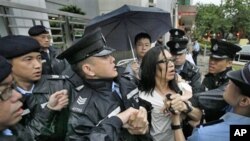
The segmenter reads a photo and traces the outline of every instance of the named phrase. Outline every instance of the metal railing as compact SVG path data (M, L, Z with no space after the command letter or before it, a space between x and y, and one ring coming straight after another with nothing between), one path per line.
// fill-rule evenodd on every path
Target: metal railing
M31 21L33 25L39 24L44 25L44 23L49 23L50 25L51 34L52 34L53 45L63 47L68 47L73 41L82 36L83 33L85 28L86 23L90 20L88 17L78 14L70 13L52 9L49 9L31 6L16 3L4 0L1 0L0 5L0 19L1 17L6 31L8 35L16 34L12 31L15 29L28 28L32 27L30 26L22 25L18 25L13 22L12 24L11 20L16 19L14 20L19 19ZM48 14L48 18L34 18L26 16L19 16L12 14L9 11L11 8L23 10L32 12L36 12Z

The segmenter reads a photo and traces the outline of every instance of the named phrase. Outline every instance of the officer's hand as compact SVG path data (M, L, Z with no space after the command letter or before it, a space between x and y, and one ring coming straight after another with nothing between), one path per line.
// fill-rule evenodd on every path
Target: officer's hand
M128 126L129 125L127 128L130 134L144 134L148 131L148 127L147 112L145 108L144 107L140 107L138 113L131 116L128 122Z
M140 66L137 61L135 61L131 63L131 68L134 73L135 74L139 74L139 68Z
M120 118L123 123L123 125L127 123L130 117L130 116L135 115L139 112L137 109L130 107L130 108L116 115L119 119Z
M67 90L60 90L62 91L58 91L54 93L49 97L49 101L48 102L47 107L52 110L59 111L63 108L67 106L69 101L68 97Z
M182 111L186 110L186 106L181 97L182 96L178 94L175 94L171 95L171 100L172 98L171 102L171 106L173 110L174 110L176 114L180 114Z

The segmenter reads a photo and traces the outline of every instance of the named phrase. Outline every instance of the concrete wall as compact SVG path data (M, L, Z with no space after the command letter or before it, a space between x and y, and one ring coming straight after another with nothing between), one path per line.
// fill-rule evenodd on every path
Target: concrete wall
M28 29L30 29L25 27L29 27L33 26L33 24L31 20L25 19L20 19L14 18L16 19L10 19L10 25L20 26L22 28L11 28L13 34L28 35L28 30ZM22 16L32 18L36 18L48 20L48 15L45 13L35 12L24 10L17 9L13 8L10 8L9 11L10 14L17 16ZM10 2L22 4L26 5L39 7L42 8L46 8L45 0L10 0ZM50 27L48 22L44 22L43 25L49 28ZM36 22L35 20L35 24L41 24L41 22L37 20Z

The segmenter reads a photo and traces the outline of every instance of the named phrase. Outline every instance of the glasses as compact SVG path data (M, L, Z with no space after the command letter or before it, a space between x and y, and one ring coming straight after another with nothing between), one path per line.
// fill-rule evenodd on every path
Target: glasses
M0 91L0 99L3 101L5 101L9 99L12 95L12 90L14 89L14 85L12 84L8 85L7 87Z
M173 62L177 59L174 57L170 58L164 59L157 61L157 64L162 63L168 63L169 61Z

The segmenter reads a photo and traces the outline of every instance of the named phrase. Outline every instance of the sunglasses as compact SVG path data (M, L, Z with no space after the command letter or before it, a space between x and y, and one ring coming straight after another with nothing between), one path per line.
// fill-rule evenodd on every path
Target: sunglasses
M14 89L14 85L12 84L11 84L7 86L2 90L0 92L0 99L3 101L5 101L9 99L12 95L12 90Z

